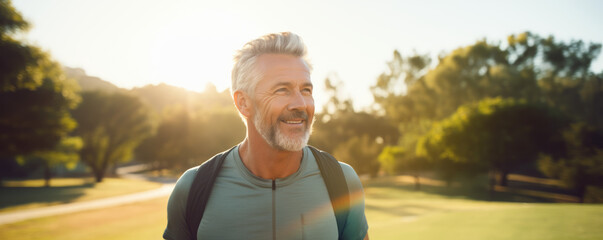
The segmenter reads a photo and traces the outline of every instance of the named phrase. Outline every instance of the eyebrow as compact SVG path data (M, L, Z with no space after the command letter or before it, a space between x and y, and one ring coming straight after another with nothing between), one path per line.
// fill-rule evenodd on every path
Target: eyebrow
M280 82L276 83L273 87L274 88L281 86L289 86L287 87L294 85L290 82ZM307 82L301 85L304 87L309 87L313 88L313 84L311 82Z

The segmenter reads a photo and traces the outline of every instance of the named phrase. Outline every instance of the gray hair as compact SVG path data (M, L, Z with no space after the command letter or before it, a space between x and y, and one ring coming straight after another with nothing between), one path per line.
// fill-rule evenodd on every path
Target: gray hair
M274 33L262 36L245 44L234 56L234 64L232 72L232 77L231 94L239 90L249 94L253 94L255 86L261 78L261 74L255 70L255 65L258 57L264 54L284 54L302 58L311 71L312 67L307 59L307 49L301 37L291 32L282 32L280 33Z

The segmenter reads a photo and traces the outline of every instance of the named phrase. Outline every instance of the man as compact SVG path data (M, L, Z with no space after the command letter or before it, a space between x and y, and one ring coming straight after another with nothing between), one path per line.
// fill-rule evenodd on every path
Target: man
M349 211L340 237L338 226L328 191L314 156L307 144L311 131L314 114L313 87L310 77L311 67L306 59L306 49L300 37L291 33L269 34L248 43L237 53L232 73L232 94L234 103L246 126L246 138L226 154L213 186L198 228L193 234L187 229L186 210L187 199L198 167L187 170L178 181L168 203L168 223L163 237L167 239L188 239L195 234L197 239L367 239L368 227L364 213L364 200L361 184L356 173L349 165L339 162L350 192Z

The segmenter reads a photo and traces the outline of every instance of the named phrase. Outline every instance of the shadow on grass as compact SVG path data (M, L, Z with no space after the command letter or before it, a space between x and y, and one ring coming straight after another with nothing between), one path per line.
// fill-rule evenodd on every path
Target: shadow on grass
M440 211L444 211L447 209L435 207L432 205L426 205L410 204L402 202L393 206L385 206L367 203L365 203L365 210L378 211L391 215L396 216L407 218L411 218L421 216L425 212Z
M575 197L571 195L565 190L538 185L540 184L518 181L509 181L509 187L496 187L494 191L490 191L487 185L487 179L484 177L478 177L457 181L448 187L444 182L427 178L422 178L422 182L420 190L416 190L413 182L399 177L385 177L384 179L370 180L366 182L365 187L377 187L386 189L390 188L393 191L381 191L378 193L372 193L370 197L377 198L393 198L388 193L397 190L434 195L438 195L450 199L462 199L483 201L506 202L521 202L542 203L565 202L575 202Z
M19 205L38 204L45 205L67 203L71 202L85 194L85 190L94 187L95 183L83 183L85 184L75 186L53 187L0 187L0 209L12 208Z

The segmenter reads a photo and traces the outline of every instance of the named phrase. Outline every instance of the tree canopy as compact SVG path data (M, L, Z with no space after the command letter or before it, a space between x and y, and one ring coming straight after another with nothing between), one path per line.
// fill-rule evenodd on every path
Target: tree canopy
M12 161L17 156L42 151L51 151L76 127L76 123L69 113L79 102L78 87L74 81L65 77L59 64L51 59L49 55L38 48L21 42L13 38L13 34L27 30L29 23L25 21L19 12L15 10L10 1L2 0L0 4L0 116L0 160L5 161Z
M218 92L213 85L208 85L203 93L188 92L183 89L171 87L164 85L159 85L135 89L134 93L139 94L143 101L159 111L158 126L152 135L145 139L136 150L136 159L141 161L150 163L157 170L168 168L175 169L185 169L198 165L217 153L223 151L240 142L245 136L245 127L232 103L229 91Z
M550 153L556 151L560 143L560 138L559 134L566 124L563 118L551 109L543 105L529 103L519 100L497 98L483 100L476 104L470 104L462 106L451 116L435 124L430 132L420 139L417 148L417 154L436 161L444 159L472 165L477 169L495 171L501 174L500 185L506 185L506 175L520 166L535 161L540 153Z
M329 101L322 113L315 115L316 120L312 137L309 143L333 154L338 160L349 163L360 174L368 174L372 176L376 176L380 169L380 164L377 158L383 147L387 144L392 144L396 142L398 137L398 131L386 118L373 113L355 110L351 99L341 96L340 91L340 87L344 84L341 82L333 82L327 77L325 84L329 97Z
M127 94L121 93L85 92L82 95L82 102L77 108L73 110L73 115L79 124L74 133L82 138L84 145L80 153L81 160L91 168L95 176L97 182L101 182L108 168L117 163L126 161L132 159L134 148L146 137L150 134L151 128L148 114L148 110L137 97Z
M552 37L544 38L529 32L509 36L505 45L481 40L469 46L458 48L447 54L441 55L435 67L429 65L431 61L427 55L415 54L404 58L395 50L393 58L388 64L388 71L380 75L372 89L376 102L393 121L405 124L423 119L440 120L447 117L462 105L478 101L484 98L492 98L497 97L523 99L529 102L546 102L571 115L574 111L578 112L601 113L600 106L590 106L593 99L600 99L600 93L587 93L586 85L593 86L600 86L600 74L593 74L589 72L592 63L601 51L601 44L589 44L574 40L568 43L557 41ZM575 107L581 104L588 104L586 109ZM589 113L580 113L581 116Z
M507 173L522 166L530 165L541 151L550 152L559 151L561 143L561 132L568 122L582 122L600 130L603 126L603 105L599 104L603 99L603 73L593 73L590 66L601 51L601 44L573 40L566 42L556 40L553 36L544 37L528 32L510 35L504 42L493 42L485 39L440 55L435 63L427 54L413 53L407 57L394 50L393 59L387 63L388 70L379 76L372 90L379 111L400 130L400 139L396 144L382 153L382 161L394 171L412 168L401 163L423 158L429 160L430 166L441 172L449 180L453 175L483 172L486 168L501 173L500 184L505 184ZM392 165L393 159L400 162ZM406 149L416 149L414 153Z
M549 177L561 179L566 185L575 189L581 200L585 201L588 186L592 186L603 187L603 134L600 129L595 128L582 122L573 124L562 132L563 138L563 145L559 147L559 151L552 153L542 154L539 159L539 169Z

